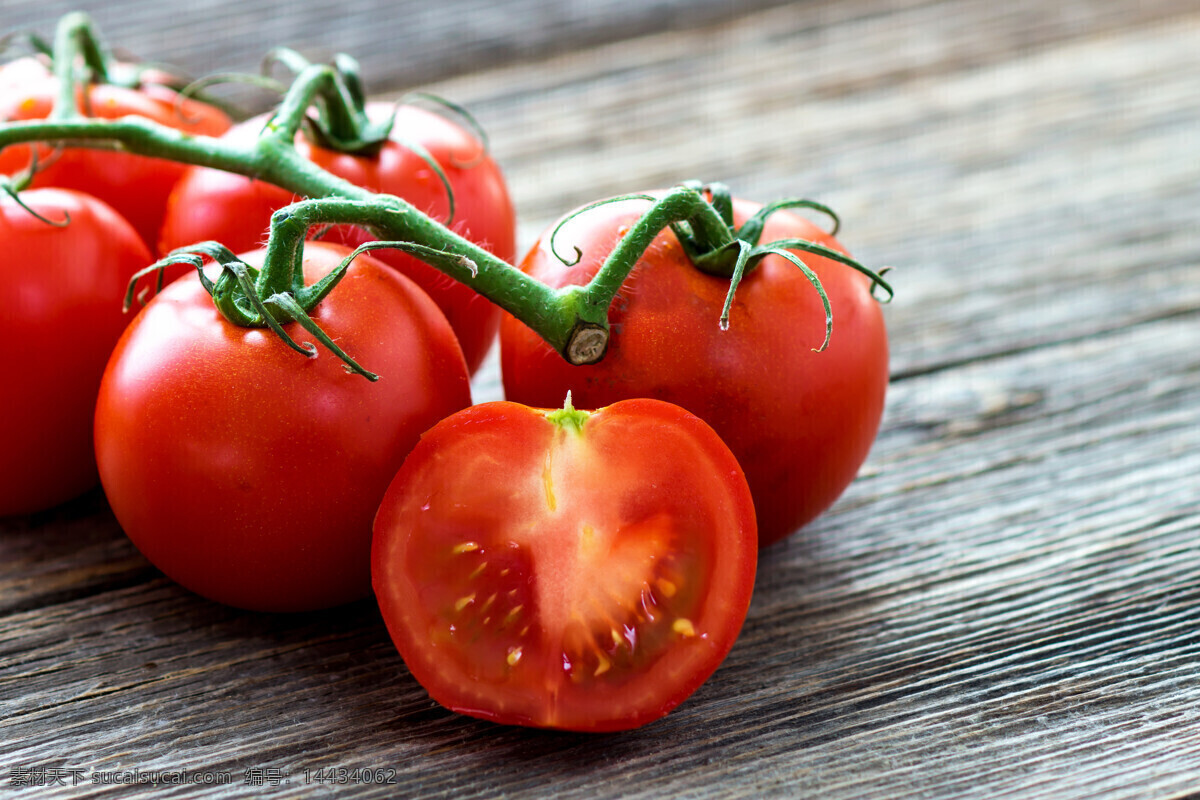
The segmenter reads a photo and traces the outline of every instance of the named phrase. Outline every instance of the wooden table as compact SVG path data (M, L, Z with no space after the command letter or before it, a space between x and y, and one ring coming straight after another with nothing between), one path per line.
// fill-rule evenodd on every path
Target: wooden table
M869 265L895 264L896 301L888 307L893 378L882 432L861 475L830 513L762 556L755 598L742 637L719 672L670 717L635 732L600 737L498 727L442 711L407 674L370 602L305 616L247 614L199 599L166 580L126 541L98 492L43 515L0 521L0 795L18 797L139 796L695 796L1168 798L1200 787L1200 7L1186 0L944 0L859 0L835 3L571 3L452 0L436 4L386 3L386 20L319 18L341 10L214 2L170 10L171 28L144 2L93 4L105 33L146 57L175 59L196 71L255 68L257 55L274 43L357 52L381 92L422 80L476 112L512 182L525 244L553 217L584 201L701 177L761 200L801 194L832 204L846 221L842 241ZM91 786L92 777L186 769L229 784L205 787ZM397 785L305 783L306 769L393 769ZM5 7L3 24L52 28L57 2ZM494 360L477 382L477 400L501 395ZM41 775L66 784L21 788Z

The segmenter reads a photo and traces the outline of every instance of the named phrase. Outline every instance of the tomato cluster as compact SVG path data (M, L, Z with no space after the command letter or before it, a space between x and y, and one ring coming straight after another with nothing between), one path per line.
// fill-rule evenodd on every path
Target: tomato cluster
M754 251L729 308L730 276L700 269L686 226L663 229L636 262L609 309L607 355L599 363L574 367L522 322L419 258L430 249L351 251L379 233L351 223L298 232L293 280L289 297L264 292L281 209L299 199L290 190L230 172L108 150L39 145L0 148L0 174L28 173L0 203L0 242L10 254L0 286L1 332L23 362L23 389L0 393L0 515L28 513L60 503L100 481L117 520L142 553L168 576L204 597L246 609L303 612L376 594L388 629L413 675L447 708L499 722L578 730L620 730L653 721L687 698L726 658L748 613L759 547L780 540L828 507L854 477L876 435L887 381L887 339L870 278L850 268L837 241L803 217L737 200L727 208L730 227L764 223L752 238L811 243L802 270L787 256ZM475 135L427 110L364 104L363 119L393 120L384 141L343 150L308 127L290 145L314 168L366 190L399 197L505 262L516 259L514 213L500 169ZM137 85L88 84L77 92L78 113L108 119L136 116L196 136L252 146L273 116L232 126L222 111L152 81ZM519 265L525 274L550 287L586 286L645 210L643 198L583 209L552 230L580 256L568 265L545 235ZM51 114L59 80L41 57L0 67L0 120L31 120ZM156 256L187 264L131 318L120 314L122 296ZM469 380L499 332L506 402L472 406ZM325 353L311 339L357 359L383 377L373 384ZM825 348L826 313L832 311L840 327ZM306 309L295 296L317 297Z

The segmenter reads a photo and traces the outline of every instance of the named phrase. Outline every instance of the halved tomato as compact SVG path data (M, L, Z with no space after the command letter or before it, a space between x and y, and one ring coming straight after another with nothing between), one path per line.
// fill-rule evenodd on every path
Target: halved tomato
M728 449L704 422L677 406L659 400L623 401L595 412L535 409L506 401L471 407L442 421L423 436L392 483L374 523L373 584L389 631L411 672L438 703L458 712L503 723L563 729L604 731L634 728L665 715L703 683L729 652L746 616L755 575L757 542L752 501L742 471Z

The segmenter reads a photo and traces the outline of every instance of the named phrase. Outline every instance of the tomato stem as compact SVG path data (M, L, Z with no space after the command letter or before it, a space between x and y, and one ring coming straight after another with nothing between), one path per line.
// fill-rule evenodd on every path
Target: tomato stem
M455 213L453 192L444 169L421 144L392 134L397 106L386 119L372 120L368 114L357 61L346 55L339 53L333 66L311 64L299 54L284 47L272 52L272 60L283 64L297 74L267 127L269 135L288 145L302 129L314 144L329 150L368 157L376 154L389 139L394 139L418 156L438 177L447 195L448 203L447 225ZM308 112L314 107L318 110L315 120Z
M50 119L70 119L79 116L76 97L79 58L89 73L88 82L106 82L110 56L93 27L90 18L81 12L72 12L63 16L57 25L52 58L52 68L57 81L57 95L50 115Z
M700 231L706 242L732 238L712 207L698 191L686 185L673 189L654 203L621 238L587 287L589 301L607 307L637 261L664 228L677 225L676 232L691 234L692 230Z
M0 193L8 197L22 209L38 220L52 227L60 228L68 225L70 221L70 214L64 209L62 220L51 220L44 216L24 202L19 193L25 189L28 176L14 176L0 175Z
M376 124L367 118L361 91L351 87L354 79L349 80L340 68L322 64L308 64L296 53L286 63L292 68L302 67L287 91L267 128L270 135L283 142L291 143L304 123L313 121L307 112L315 106L319 115L314 126L319 143L342 152L365 153L376 151L387 139L392 126L390 119ZM338 62L349 68L345 57Z

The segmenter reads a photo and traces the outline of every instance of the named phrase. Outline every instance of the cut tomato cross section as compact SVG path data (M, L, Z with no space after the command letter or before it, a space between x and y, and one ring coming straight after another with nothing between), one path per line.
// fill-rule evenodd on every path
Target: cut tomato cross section
M677 406L654 400L630 400L593 412L534 409L512 403L490 403L459 412L427 432L391 485L375 522L372 577L387 626L410 670L437 701L456 711L505 723L579 730L620 730L658 719L691 694L717 667L731 648L745 618L754 580L757 545L752 500L737 461L707 425Z

